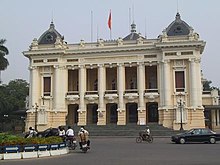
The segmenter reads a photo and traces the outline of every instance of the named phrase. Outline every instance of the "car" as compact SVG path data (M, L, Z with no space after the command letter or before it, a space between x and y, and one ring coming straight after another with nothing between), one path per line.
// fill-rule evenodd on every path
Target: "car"
M45 130L37 133L37 137L46 137L55 136L59 136L59 132L58 128L49 128Z
M171 137L171 141L173 142L182 144L190 142L196 143L197 142L203 142L208 143L206 142L213 144L217 142L215 141L220 141L220 134L218 134L215 132L207 128L193 128L195 129L190 129L190 130L183 133L178 134Z

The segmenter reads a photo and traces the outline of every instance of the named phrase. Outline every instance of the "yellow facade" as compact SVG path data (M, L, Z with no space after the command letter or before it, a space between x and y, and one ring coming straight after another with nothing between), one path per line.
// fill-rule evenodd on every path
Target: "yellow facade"
M38 130L43 130L49 127L57 127L60 125L84 125L93 124L102 125L111 124L124 125L131 123L142 125L153 122L163 125L163 126L177 130L181 125L185 129L189 129L195 127L205 127L203 100L209 103L210 95L207 99L203 99L201 75L201 59L205 44L193 30L190 26L180 19L179 13L177 13L176 18L163 32L157 39L147 39L136 33L135 25L132 23L132 30L130 34L124 38L118 38L117 40L107 41L100 39L96 42L91 43L87 43L83 40L75 44L67 44L62 36L56 31L53 22L50 27L38 40L34 39L28 51L23 52L25 56L30 59L30 90L29 109L27 113L26 128L36 125Z

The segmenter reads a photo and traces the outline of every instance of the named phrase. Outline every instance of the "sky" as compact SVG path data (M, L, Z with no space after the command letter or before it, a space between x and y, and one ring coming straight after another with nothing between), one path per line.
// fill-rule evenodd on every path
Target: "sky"
M202 56L201 67L204 78L212 82L211 86L220 87L220 77L218 73L220 70L220 54L218 53L220 48L220 23L219 19L220 15L220 0L79 0L5 0L0 0L0 37L7 40L5 45L9 50L9 55L6 56L9 62L9 66L5 71L1 72L1 78L4 84L16 79L23 79L29 82L29 60L21 53L28 50L31 43L34 38L39 38L49 27L51 21L53 20L56 30L65 37L65 41L69 43L79 43L82 38L86 42L96 41L98 37L106 40L110 39L110 35L107 23L110 10L112 14L112 39L122 38L129 34L130 20L136 23L138 32L150 39L156 39L162 32L175 18L177 11L179 11L182 20L192 26L195 32L199 33L200 39L206 41L206 46Z

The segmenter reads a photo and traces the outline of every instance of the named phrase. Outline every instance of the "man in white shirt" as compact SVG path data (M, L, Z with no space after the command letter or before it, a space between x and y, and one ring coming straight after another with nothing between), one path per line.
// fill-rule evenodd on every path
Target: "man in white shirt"
M72 126L68 126L68 130L67 128L66 134L67 138L70 137L74 138L72 137L74 137L74 132L72 128L70 127Z

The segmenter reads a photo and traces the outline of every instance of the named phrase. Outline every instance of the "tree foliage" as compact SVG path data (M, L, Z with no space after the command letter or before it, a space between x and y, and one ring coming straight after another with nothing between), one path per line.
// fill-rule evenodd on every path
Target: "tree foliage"
M26 108L25 107L25 102L26 98L28 95L29 88L29 84L24 80L20 79L16 79L9 82L8 85L3 84L5 85L0 86L0 114L1 116L5 114L10 114L18 110Z
M8 60L5 58L5 55L8 55L9 53L8 49L4 45L6 41L5 39L0 39L0 71L3 70L5 70L9 64Z

